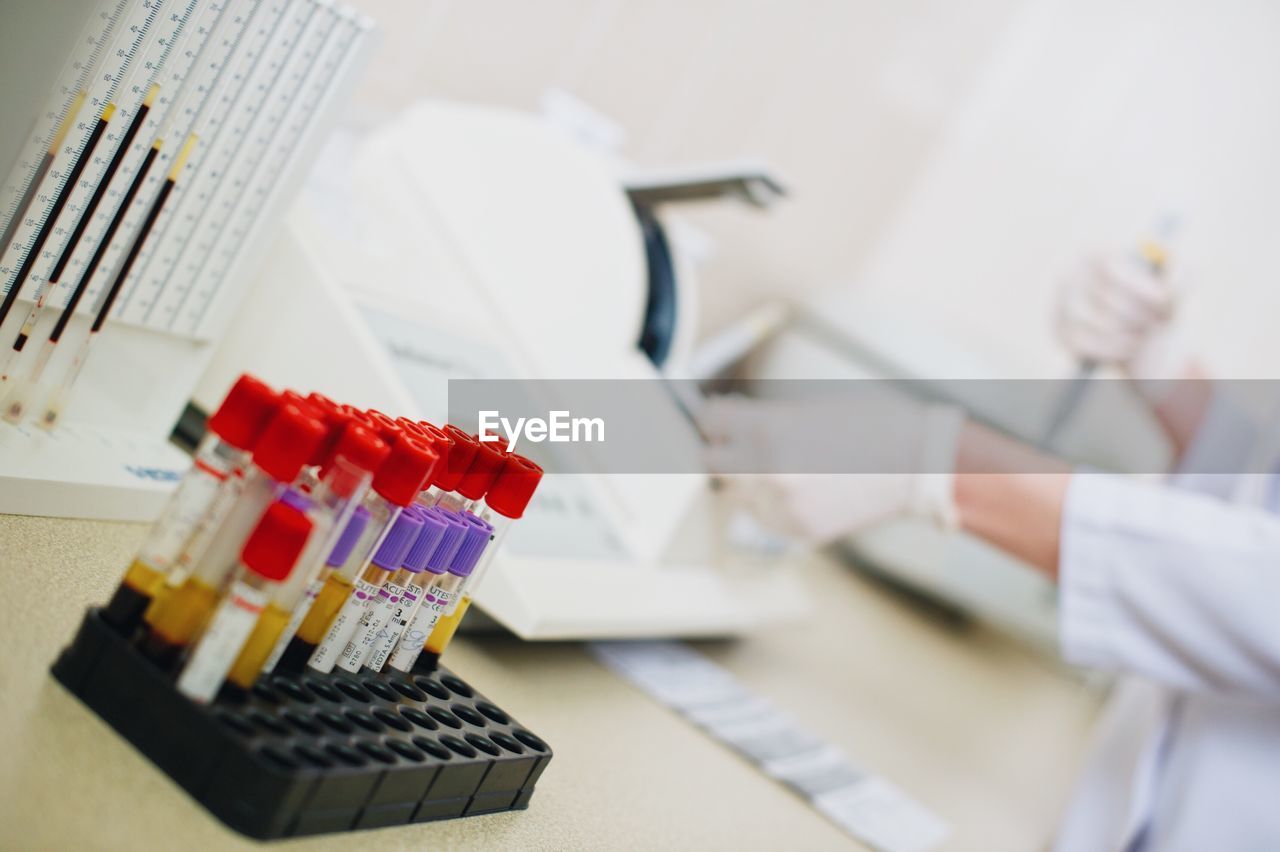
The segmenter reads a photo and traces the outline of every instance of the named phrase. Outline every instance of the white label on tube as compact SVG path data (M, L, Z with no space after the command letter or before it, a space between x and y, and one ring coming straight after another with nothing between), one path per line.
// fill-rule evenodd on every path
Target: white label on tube
M152 568L165 572L173 564L211 506L226 475L198 459L191 471L178 488L167 511L154 528L140 555L141 559Z
M460 582L449 590L442 590L438 596L442 601L443 608L441 613L441 617L450 615L456 610L461 598L460 592L462 583Z
M390 666L401 671L409 671L419 655L437 621L444 615L446 607L456 598L456 590L443 589L438 580L425 592L423 601L402 635L396 648L389 661ZM441 579L451 576L447 574Z
M371 599L377 595L379 587L361 578L355 581L353 589L334 618L325 637L309 659L307 666L322 673L327 673L332 670L340 654L357 629L360 620Z
M291 614L290 619L264 663L261 672L266 673L273 671L279 662L296 633L323 585L325 580L317 578L308 586L304 595L295 607Z
M177 682L177 689L194 701L205 703L212 699L225 679L253 628L268 599L267 593L256 589L240 580L236 580L219 606Z
M400 637L411 619L415 617L426 590L420 585L411 582L402 594L400 603L377 637L373 651L366 662L366 666L373 671L381 671Z
M370 604L366 609L352 638L344 648L337 665L350 672L358 672L373 649L379 633L398 608L404 590L402 586L388 582L380 588Z
M171 586L180 581L202 560L222 531L225 522L245 492L246 480L243 474L236 473L226 479L217 490L206 511L186 542L175 562L174 569L169 581Z

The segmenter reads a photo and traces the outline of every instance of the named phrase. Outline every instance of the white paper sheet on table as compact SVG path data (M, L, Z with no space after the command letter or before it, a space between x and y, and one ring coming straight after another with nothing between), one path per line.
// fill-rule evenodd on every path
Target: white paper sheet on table
M675 642L649 641L641 642L596 642L589 646L596 658L664 705L670 707L770 775L808 800L813 807L854 837L884 852L923 852L938 845L950 832L945 822L892 783L856 767L838 748L826 743L763 698L753 695L730 674L688 647Z

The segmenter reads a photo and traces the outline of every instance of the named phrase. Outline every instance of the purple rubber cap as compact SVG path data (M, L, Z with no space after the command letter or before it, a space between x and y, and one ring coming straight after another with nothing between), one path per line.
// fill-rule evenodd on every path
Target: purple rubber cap
M467 526L458 513L435 506L431 511L437 514L447 526L439 543L428 559L425 568L435 574L442 574L447 572L450 563L462 543Z
M428 559L436 549L448 528L447 520L439 517L433 509L419 509L418 518L423 521L423 525L416 539L405 557L402 567L417 574L425 569Z
M468 526L461 545L449 568L449 572L458 576L465 577L471 574L479 558L492 536L493 528L489 523L469 512L463 512L462 517Z
M411 506L399 514L371 561L381 569L396 570L402 565L407 554L423 525L419 510Z
M294 489L286 489L279 499L279 501L303 513L309 511L312 506L312 501L303 493Z
M358 506L354 511L346 526L326 561L327 566L334 567L344 564L350 556L357 542L367 527L370 517L369 511L362 506Z

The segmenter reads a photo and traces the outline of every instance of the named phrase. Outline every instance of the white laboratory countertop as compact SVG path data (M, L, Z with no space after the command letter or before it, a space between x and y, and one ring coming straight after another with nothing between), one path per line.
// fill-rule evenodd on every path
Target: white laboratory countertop
M1079 763L1097 707L1098 695L1051 664L986 629L954 630L934 622L833 561L817 556L802 567L813 587L816 609L811 618L783 632L735 642L699 642L695 646L868 769L889 778L952 824L947 849L1037 850L1049 839ZM857 848L857 844L795 796L595 662L577 644L528 644L509 638L460 639L451 650L450 665L551 744L556 752L527 811L292 841L309 849L349 849L353 838L384 850L431 848L575 849L694 848ZM9 849L240 849L254 844L224 827L47 675L50 664L73 635L86 607L106 600L143 534L140 525L0 515L0 564L5 592L0 608L0 725L6 733L0 760L0 845Z

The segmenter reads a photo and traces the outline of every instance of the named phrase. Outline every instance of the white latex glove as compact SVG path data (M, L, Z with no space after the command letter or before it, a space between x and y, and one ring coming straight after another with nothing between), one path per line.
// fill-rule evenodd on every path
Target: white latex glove
M953 407L923 405L888 391L873 403L835 400L793 401L757 401L734 396L708 400L698 418L711 443L707 461L712 472L719 474L727 498L750 511L763 526L789 538L821 544L903 515L926 518L950 529L956 522L952 475L963 414ZM836 469L875 471L863 473L823 473L815 463L815 448L828 446L837 454Z
M1157 273L1151 265L1133 252L1089 257L1064 279L1060 288L1055 325L1059 338L1067 349L1079 359L1117 367L1137 382L1181 379L1192 358L1174 325L1178 294L1167 272Z

